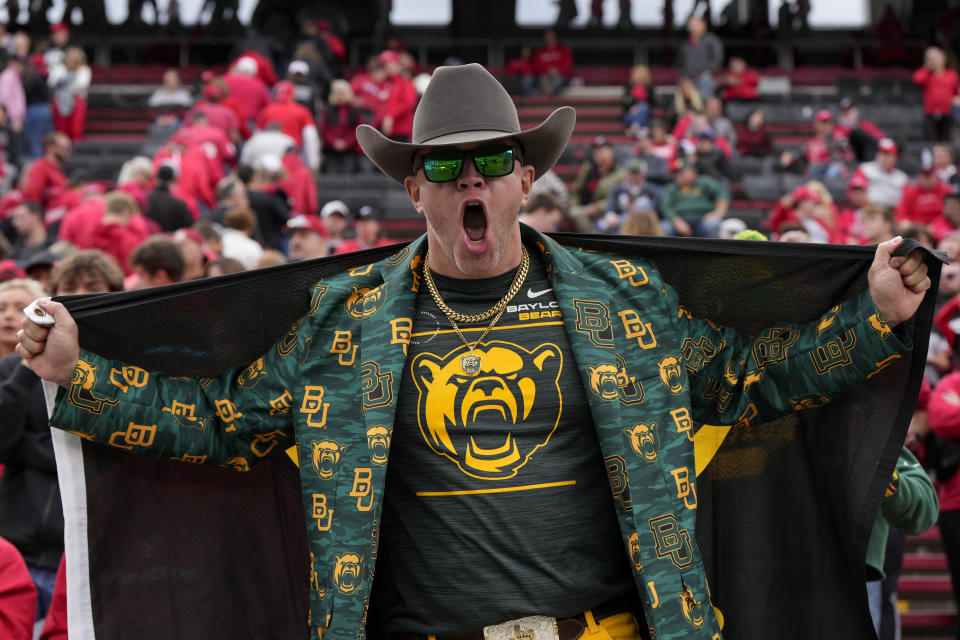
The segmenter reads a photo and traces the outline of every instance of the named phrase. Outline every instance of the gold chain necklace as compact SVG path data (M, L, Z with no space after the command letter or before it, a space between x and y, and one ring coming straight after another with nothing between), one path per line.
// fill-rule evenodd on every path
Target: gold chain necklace
M468 315L456 312L443 301L433 279L429 266L429 251L425 254L423 268L423 277L433 301L448 319L453 329L464 344L469 350L469 354L461 357L461 368L467 375L473 375L480 370L481 360L479 356L474 355L474 348L480 344L493 327L499 320L511 300L520 290L528 272L529 266L529 255L525 247L521 244L522 254L521 263L510 287L506 294L488 310L480 314ZM483 332L478 340L471 343L466 340L456 322L458 320L462 322L473 323L480 322L493 316L493 319Z

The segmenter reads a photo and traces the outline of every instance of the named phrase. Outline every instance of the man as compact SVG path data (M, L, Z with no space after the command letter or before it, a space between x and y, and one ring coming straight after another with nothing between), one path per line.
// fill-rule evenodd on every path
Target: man
M803 145L809 175L815 178L836 178L844 175L846 163L853 160L853 155L849 148L847 139L838 132L834 122L834 117L831 111L824 109L817 112L814 119L814 137L806 141Z
M11 223L17 235L10 249L4 257L24 263L33 255L46 249L53 243L54 238L48 236L47 230L44 220L44 210L38 202L28 201L16 206L11 213Z
M613 213L615 218L605 231L615 231L619 225L622 217L632 211L647 210L656 211L658 198L658 193L647 183L647 163L643 160L634 157L628 164L628 170L626 179L616 186L608 196L606 208L608 213Z
M896 168L898 153L898 146L890 138L883 138L878 143L875 160L861 164L854 175L862 175L867 181L867 195L869 202L893 209L898 205L903 194L903 190L910 180L902 170Z
M691 484L692 445L669 409L696 420L735 422L746 409L772 414L793 410L763 392L786 370L778 365L724 410L700 394L721 381L728 364L750 356L752 342L736 332L687 317L653 265L637 258L615 268L611 255L567 250L517 222L517 212L526 202L534 179L557 161L575 125L569 106L557 110L538 127L521 132L514 103L498 82L477 64L440 68L435 73L418 110L411 144L397 143L368 126L357 137L369 158L394 181L402 182L415 209L427 219L427 233L411 246L379 263L324 279L313 292L315 315L310 312L255 365L214 379L169 379L150 373L127 391L78 373L117 367L78 346L74 321L57 303L40 303L56 322L51 330L27 322L17 350L42 377L108 404L87 405L113 414L108 421L64 401L62 393L51 421L107 440L134 396L149 419L148 445L139 436L122 441L134 451L148 450L159 457L204 455L209 463L256 455L262 444L281 451L300 439L301 479L311 556L311 636L356 637L369 625L371 638L394 634L480 637L484 626L491 634L519 633L533 625L590 628L597 637L610 637L612 628L651 629L657 637L715 638L720 626L710 604L703 568L692 545L696 511L684 506L669 468L685 466ZM901 348L896 341L883 342L870 319L882 328L910 319L930 283L919 255L890 259L896 241L878 248L869 291L835 312L838 314L818 337L816 322L799 330L798 355L852 330L859 350L850 354L872 372L875 360ZM688 378L678 357L682 335L723 346L720 356L695 363L704 368ZM196 416L212 416L205 428L185 428L152 397L161 385L167 398L196 403ZM613 502L609 464L627 474L619 481L643 488L643 498L628 507ZM622 334L600 310L641 308L657 325L632 323ZM782 394L805 393L816 379L793 369L817 361L795 356ZM614 353L624 361L625 375L645 375L645 402L636 386L618 391ZM843 367L827 376L833 390L855 386L863 375ZM578 307L598 305L595 330L574 329ZM206 398L230 397L230 413L220 416ZM516 619L540 614L560 619ZM458 96L457 108L448 108L450 96ZM731 388L745 390L738 375Z
M350 215L349 209L343 201L339 200L333 200L326 203L321 209L320 214L327 236L327 244L329 252L332 254L336 253L338 248L345 240L345 233L349 226L348 222Z
M878 141L888 136L871 121L861 118L859 109L850 98L843 98L840 102L838 119L835 129L837 135L846 137L857 161L866 161L873 158Z
M564 209L559 200L549 193L543 192L531 195L528 201L519 214L519 221L543 233L547 233L557 231L565 216Z
M924 56L924 65L915 71L912 77L913 82L923 88L924 134L925 139L938 142L949 141L952 127L952 109L958 102L958 90L960 90L960 79L957 72L946 67L946 56L943 50L937 47L928 47Z
M130 265L137 278L136 288L145 288L181 282L185 264L182 251L175 241L168 237L157 235L149 238L134 249L129 258Z
M573 223L577 230L583 233L595 232L594 225L598 217L605 212L607 198L612 189L626 178L626 172L618 166L615 148L605 137L601 136L594 141L591 160L582 165L571 187L572 198L570 212Z
M942 223L944 199L951 191L950 186L939 179L931 157L925 151L920 173L914 183L904 186L901 199L895 210L895 218L898 224L918 223L922 225L928 226Z
M327 232L322 221L314 216L301 215L293 216L287 223L286 226L290 233L288 248L288 255L291 261L307 260L322 257L328 254L326 243Z
M237 99L242 109L241 115L249 122L255 119L260 110L270 103L270 93L265 83L257 77L258 67L256 60L248 56L242 56L234 64L230 72L223 76L223 80L227 87L229 94Z
M385 65L386 77L384 88L386 96L383 104L382 115L380 126L387 135L399 140L408 140L412 131L413 117L414 111L417 104L418 94L411 80L403 74L399 56L395 51L385 51L379 56Z
M296 145L301 148L304 162L314 171L319 170L320 160L320 146L318 129L313 114L294 100L295 86L290 81L282 81L275 86L275 101L264 107L256 117L256 124L258 129L265 129L269 123L277 122L281 125L280 130L295 141Z
M680 56L681 77L688 78L694 82L703 101L713 95L716 87L716 81L714 76L723 65L724 51L723 44L717 36L707 31L708 25L703 18L696 16L691 16L687 23L688 39L681 45Z
M345 241L335 250L337 254L368 249L375 247L388 246L394 242L386 238L380 236L382 227L381 222L381 213L371 205L363 205L358 209L354 225L355 237Z
M67 189L68 181L62 167L64 161L71 156L72 146L69 137L59 132L52 132L45 135L43 139L43 156L32 163L23 178L22 194L25 201L38 202L46 208L53 200Z
M161 165L156 173L156 183L154 189L149 193L145 215L159 225L160 229L165 232L172 232L178 229L190 226L194 221L189 209L184 201L170 193L170 189L176 178L173 168L168 165Z
M665 235L716 237L720 225L729 207L729 192L722 184L707 176L700 176L694 163L687 159L677 160L674 181L664 190L659 203L659 210L662 220L662 228Z

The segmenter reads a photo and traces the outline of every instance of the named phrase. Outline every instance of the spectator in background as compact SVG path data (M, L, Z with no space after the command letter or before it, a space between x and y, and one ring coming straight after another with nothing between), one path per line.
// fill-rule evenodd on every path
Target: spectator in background
M370 59L368 63L366 72L356 74L350 81L356 97L357 106L373 114L372 124L377 125L382 117L383 105L386 101L387 96L386 83L387 78L385 65L378 56Z
M357 171L361 152L356 137L356 126L364 122L363 112L356 106L356 99L351 84L341 78L333 81L328 105L324 111L321 127L324 155L324 173L343 174L351 174Z
M391 245L392 241L381 236L382 229L381 218L381 212L376 208L370 205L363 205L357 211L356 218L354 224L355 237L344 241L338 246L335 252L338 254Z
M291 261L309 260L322 257L328 254L326 243L326 230L322 221L314 216L297 215L289 220L286 226L290 234L288 246L288 254Z
M318 86L311 77L309 65L303 60L292 60L287 69L286 80L294 84L294 101L304 107L311 113L316 113L319 106L322 102Z
M869 202L866 191L868 183L864 175L855 173L848 182L846 191L848 207L838 211L837 218L838 228L846 238L845 243L856 243L858 238L862 235L862 210Z
M887 135L870 121L861 118L859 110L850 98L843 98L840 103L839 117L835 129L837 135L846 137L857 161L862 162L874 159L877 143Z
M168 237L160 235L154 235L135 248L129 256L130 265L136 277L136 285L132 288L146 288L180 282L183 275L185 263L183 253L175 241Z
M222 130L230 141L235 143L243 140L241 119L239 114L232 108L224 104L227 93L224 85L216 79L204 85L201 100L195 103L185 119L188 124L192 124L194 118L201 113L205 116L209 124Z
M717 36L707 31L708 25L704 19L694 15L687 20L687 30L688 38L681 46L679 54L681 77L692 81L703 101L714 94L716 86L715 76L723 64L724 53L723 44Z
M653 95L652 78L649 68L643 64L632 67L628 84L624 88L622 103L624 111L622 119L631 133L635 134L641 129L648 128L651 122Z
M666 159L660 155L654 153L652 140L649 132L641 132L637 137L637 142L634 148L633 157L645 162L647 166L646 178L648 182L658 195L662 192L663 188L672 181L672 176Z
M182 84L181 76L177 69L172 68L166 70L163 75L162 86L154 91L148 99L148 106L153 109L172 111L181 117L194 104L193 96Z
M158 224L161 230L165 232L172 232L193 224L193 217L184 201L170 193L170 189L176 178L173 168L168 165L162 165L157 171L155 186L148 196L145 215Z
M232 66L228 73L222 77L227 87L229 95L237 100L241 109L241 115L248 124L252 122L263 108L271 102L269 90L264 82L257 77L258 68L256 60L249 56L241 56Z
M731 177L731 171L729 162L725 153L716 146L717 134L711 127L697 132L696 137L696 157L695 161L698 173L728 184Z
M533 57L533 48L527 44L523 44L520 49L518 56L509 60L504 68L505 86L511 94L521 92L532 96L536 82L535 78L536 72Z
M279 122L284 133L293 139L302 151L304 161L311 170L315 171L319 169L320 161L320 140L315 120L312 113L294 101L295 86L291 82L281 81L275 86L275 101L263 108L256 118L256 125L258 129L264 129L269 122Z
M949 141L952 127L952 113L953 105L958 103L957 95L960 88L960 77L957 72L946 67L946 57L944 51L937 47L928 47L925 52L923 67L914 72L912 81L923 88L924 134L926 139L939 142Z
M35 299L47 295L36 282L23 278L21 270L18 277L0 282L0 357L8 356L13 353L21 323L24 317L23 309Z
M16 260L22 264L35 254L45 250L53 243L54 238L48 236L47 230L44 220L44 209L38 202L28 201L15 207L10 215L12 224L17 236L8 252L4 254L4 258Z
M4 69L0 74L0 103L6 110L9 123L14 132L18 134L22 131L26 113L26 97L21 75L22 66L19 60L12 58L4 51L0 49L0 64Z
M646 210L637 210L629 212L623 219L620 230L620 235L657 236L661 236L663 233L659 218L654 210L644 209Z
M132 265L128 262L128 258L136 247L147 238L147 234L142 227L135 224L131 225L131 219L140 213L139 208L132 196L124 192L114 191L107 195L103 212L99 221L88 234L75 244L81 249L95 248L111 256L128 274L132 272Z
M22 81L24 87L26 103L26 109L24 129L24 147L28 156L32 158L40 157L43 152L43 137L53 129L53 122L50 101L50 91L47 82L47 71L43 61L43 56L39 54L31 55L23 68Z
M833 113L826 109L816 112L814 120L814 137L806 141L803 146L807 167L807 174L812 177L834 179L847 175L847 162L853 162L854 158L846 138L836 130Z
M297 142L283 131L283 123L275 120L265 123L263 128L257 130L243 146L240 157L240 164L255 166L263 156L268 156L282 157L289 149L298 150Z
M263 252L263 248L253 237L257 223L256 215L249 207L230 209L225 216L225 227L221 230L222 254L223 258L231 258L240 262L245 269L254 269Z
M744 156L765 157L770 156L773 151L772 140L765 119L765 115L763 109L756 109L748 114L745 125L738 137L737 149L740 155Z
M758 99L758 90L759 76L756 71L748 68L744 59L734 55L729 61L727 71L719 79L719 83L723 88L723 99L725 103L732 101L754 101Z
M612 145L602 136L594 141L591 160L582 165L571 187L571 201L570 216L578 232L591 233L595 231L594 223L606 210L606 202L611 190L625 179L626 173L617 163L616 152Z
M334 254L344 240L349 224L350 211L346 204L340 200L333 200L324 204L321 209L320 214L326 234L326 244L330 254Z
M939 180L932 158L928 157L921 167L921 172L913 184L907 184L903 187L902 196L895 209L895 219L898 224L911 223L917 223L923 225L942 224L944 197L952 191L949 186Z
M256 169L246 165L239 167L237 174L243 186L238 190L235 184L230 191L230 207L250 207L256 215L258 228L263 245L268 248L282 250L284 246L283 231L291 211L289 202L285 194L276 188L277 174L265 167L263 161ZM266 156L261 159L278 170L282 169L282 160L278 164L275 156Z
M37 591L21 555L14 545L0 537L0 636L10 640L32 640L34 625L36 618Z
M558 230L560 225L564 218L563 206L556 198L548 193L540 193L530 197L520 212L519 221L543 233L550 233Z
M620 227L622 218L631 211L650 209L655 210L658 198L658 192L647 183L647 162L638 158L633 158L628 162L626 178L613 188L608 197L606 205L606 215L601 219L597 221L598 230L608 233L615 233Z
M947 193L943 201L943 214L940 219L934 222L930 227L935 239L938 243L956 233L960 226L960 192L954 189Z
M50 30L50 43L43 55L46 68L51 71L55 66L63 64L65 57L66 50L70 42L70 33L68 24L61 22L51 25Z
M45 208L57 197L66 190L68 183L67 178L62 168L63 162L71 155L72 145L69 137L60 132L50 132L44 136L43 147L44 155L32 163L24 176L21 190L24 200L36 202L40 204Z
M303 213L307 215L316 215L318 211L318 201L317 186L314 172L307 168L304 164L296 150L290 150L281 157L282 174L277 182L277 188L287 194L291 208L299 213Z
M894 237L895 233L895 221L892 209L882 205L870 204L863 208L862 215L862 232L859 238L859 245L869 245L878 244Z
M242 272L245 270L241 262L232 258L222 257L208 263L206 269L206 277L214 277Z
M659 201L663 234L673 236L717 237L717 233L729 207L730 193L722 184L711 178L697 175L696 165L686 159L681 159L676 162L674 182L667 186Z
M904 188L910 180L904 172L896 168L898 153L897 145L890 138L884 138L879 141L874 161L863 163L858 168L856 173L862 174L867 182L867 195L869 202L887 207L892 210L899 204Z
M379 122L379 128L386 136L399 141L409 141L412 131L414 112L419 98L416 89L410 79L403 75L398 53L390 51L385 51L380 56L385 66L386 76L385 84L386 98L382 108L382 117Z
M91 72L87 64L84 50L78 47L69 47L65 53L63 64L51 67L48 83L53 91L53 114L54 126L57 130L67 134L73 141L83 137L86 122L87 94L91 80Z
M559 42L555 30L547 29L544 33L544 40L543 45L535 51L533 56L536 79L540 92L546 95L557 95L569 81L572 76L573 68L573 56L569 48ZM528 95L534 93L534 86L526 87Z
M946 184L950 184L957 181L957 169L953 161L953 155L951 147L949 143L936 143L932 149L932 158L936 173L939 179Z
M182 275L182 281L187 281L205 277L206 272L205 265L207 255L204 251L205 239L202 233L193 228L180 228L170 236L180 249L184 258L184 267ZM207 221L203 222L211 227L214 226ZM212 252L210 257L217 257Z
M711 96L704 101L704 114L709 124L715 131L717 136L721 137L727 141L731 149L736 149L738 140L736 131L730 119L723 115L723 103L717 96Z

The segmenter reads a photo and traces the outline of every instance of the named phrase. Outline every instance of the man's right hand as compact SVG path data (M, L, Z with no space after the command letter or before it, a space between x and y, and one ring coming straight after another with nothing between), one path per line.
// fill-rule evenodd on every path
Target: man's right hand
M50 300L39 302L39 306L54 317L55 323L51 328L43 327L26 318L22 322L22 329L19 333L19 343L16 347L16 351L30 368L41 378L66 388L72 379L79 357L78 328L72 317L62 304Z

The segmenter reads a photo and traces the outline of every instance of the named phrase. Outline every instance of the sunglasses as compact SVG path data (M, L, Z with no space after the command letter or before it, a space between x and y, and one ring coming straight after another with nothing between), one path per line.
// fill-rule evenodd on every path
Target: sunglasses
M508 175L513 172L517 148L506 145L492 145L469 150L445 149L424 154L420 159L416 169L423 168L424 174L428 181L438 183L453 181L461 175L465 159L471 158L479 174L485 177L500 177Z

